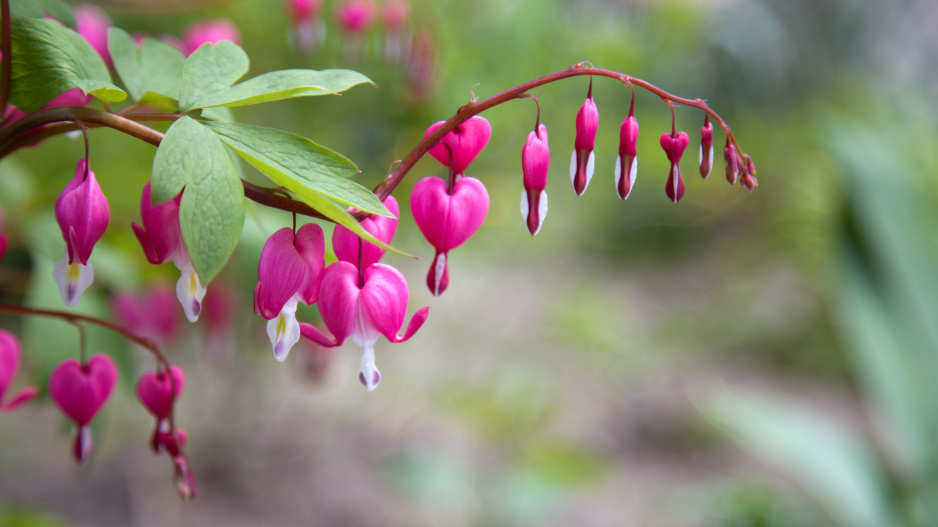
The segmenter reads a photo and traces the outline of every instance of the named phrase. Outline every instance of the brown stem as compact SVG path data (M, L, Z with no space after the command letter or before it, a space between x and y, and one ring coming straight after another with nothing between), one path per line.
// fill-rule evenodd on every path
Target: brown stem
M745 156L726 122L701 99L686 99L669 93L643 80L610 70L588 67L582 64L577 64L567 69L553 73L521 84L478 102L472 101L458 109L457 113L421 141L403 160L400 165L379 184L375 187L374 192L381 201L389 195L421 157L445 135L470 118L490 108L520 96L531 89L566 78L584 75L602 76L616 79L622 82L643 88L666 101L700 109L717 121L741 156Z

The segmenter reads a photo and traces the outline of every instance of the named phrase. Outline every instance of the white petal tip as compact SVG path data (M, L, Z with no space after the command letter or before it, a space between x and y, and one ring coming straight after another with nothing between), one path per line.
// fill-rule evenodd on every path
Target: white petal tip
M83 265L80 263L69 264L67 254L54 266L53 273L53 277L59 287L60 294L64 304L68 306L74 306L80 299L85 290L93 283L94 278L93 267L90 265Z

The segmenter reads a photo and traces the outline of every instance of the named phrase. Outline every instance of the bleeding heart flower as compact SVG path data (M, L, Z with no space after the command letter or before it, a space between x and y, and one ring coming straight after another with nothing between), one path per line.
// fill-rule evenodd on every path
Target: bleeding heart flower
M439 141L444 144L435 146L429 150L430 155L439 161L445 166L450 167L450 152L452 152L453 162L451 168L456 175L464 174L468 166L487 144L491 136L491 126L485 118L480 116L473 116L445 135ZM445 121L440 121L430 126L423 137L428 136L445 123Z
M0 413L12 411L33 398L38 394L38 389L32 385L21 390L8 401L4 402L4 397L7 390L11 385L18 370L21 356L21 348L18 340L14 334L0 328Z
M93 450L91 432L89 424L111 394L117 378L117 369L112 359L108 355L96 354L83 365L74 359L68 359L61 363L52 373L49 384L49 393L54 402L67 417L73 421L77 427L74 432L73 456L77 462L84 462L89 458Z
M75 305L83 293L93 281L93 269L88 260L95 244L105 233L110 217L107 199L97 182L94 173L88 169L87 160L83 157L77 164L75 174L59 196L55 205L55 216L66 244L65 256L54 267L53 276L58 284L63 302L70 306Z
M169 288L158 286L154 286L142 294L136 294L130 291L119 291L113 294L111 300L112 309L121 326L143 337L162 343L169 341L176 334L178 317L174 292Z
M751 194L753 192L754 188L758 186L758 180L754 176L756 172L755 165L751 159L747 161L746 168L742 177L740 181L740 185L747 188Z
M213 45L218 42L223 40L227 40L239 45L241 44L240 32L235 24L229 20L225 19L218 19L214 20L202 21L191 24L183 36L183 41L187 50L186 54L189 55L205 43L210 43Z
M285 0L294 28L296 42L300 50L309 50L321 45L324 33L324 27L322 27L322 20L319 15L322 7L322 0Z
M620 136L619 155L616 162L615 173L615 182L618 195L622 200L627 199L634 186L637 175L637 139L639 131L639 126L636 118L631 114L624 120L620 128Z
M409 289L405 278L396 268L383 264L373 264L362 272L355 266L347 262L339 261L329 266L324 273L318 307L326 326L332 334L331 339L314 326L304 323L300 324L302 335L325 347L339 346L348 338L363 349L359 379L371 391L379 384L381 375L375 364L374 345L382 334L391 342L402 342L407 340L422 326L428 315L429 307L424 307L414 314L403 335L397 334L405 319L409 295Z
M168 418L173 408L174 403L184 388L185 380L185 375L182 369L175 366L170 366L168 376L164 370L156 372L147 372L138 381L136 387L136 393L139 400L156 419L153 433L151 437L151 449L158 454L162 449L166 449L174 456L178 454L181 444L177 445L174 437L169 432L169 425Z
M704 125L701 129L701 142L699 154L700 174L705 179L710 175L713 165L713 156L714 152L713 145L713 127L709 120L709 116L706 116Z
M570 171L572 184L577 195L582 195L589 184L594 172L595 156L593 152L598 125L599 116L597 107L592 97L590 88L590 93L576 115L576 129L575 148L571 158Z
M689 144L689 137L684 131L673 133L664 133L660 138L660 143L668 158L671 163L671 167L666 185L666 194L673 203L677 204L684 194L685 190L685 185L679 169L679 162L687 145Z
M548 209L548 201L546 191L547 175L550 162L550 156L546 126L540 123L536 132L530 132L522 152L522 164L524 189L521 199L521 212L526 221L527 228L532 235L536 235L541 228Z
M258 265L258 281L254 290L254 312L269 320L267 327L275 358L279 361L285 360L291 348L299 339L300 333L295 314L299 300L308 305L316 303L324 266L324 237L321 227L312 223L302 226L295 234L290 227L281 228L269 238L263 249Z
M447 183L441 178L429 177L423 179L416 184L411 194L411 210L416 223L427 240L437 250L427 278L427 284L431 292L438 297L447 288L449 280L448 271L448 252L468 240L485 220L489 206L489 198L485 187L479 180L469 177L457 178L451 193L447 191Z
M340 27L346 34L357 35L365 32L370 28L374 20L375 8L373 3L369 0L344 0L337 4L335 10L336 19Z
M337 259L351 263L364 269L379 261L384 254L385 250L371 243L362 241L358 236L348 229L337 224L333 232L332 245ZM384 243L390 244L395 234L400 215L398 201L392 196L388 196L383 202L386 207L394 216L393 218L376 215L371 215L360 222L363 229ZM354 208L348 210L354 213Z
M201 309L201 302L207 290L201 283L195 271L183 241L179 221L179 208L182 196L182 191L174 198L162 204L154 205L151 200L150 182L147 182L142 192L140 205L143 227L132 222L133 230L140 243L149 262L153 264L161 264L170 260L182 273L176 285L176 295L189 321L194 322L198 319Z

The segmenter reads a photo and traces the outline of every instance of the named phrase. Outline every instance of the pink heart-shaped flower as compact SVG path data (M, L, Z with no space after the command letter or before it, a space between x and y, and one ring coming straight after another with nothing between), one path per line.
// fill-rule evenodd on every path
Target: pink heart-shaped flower
M660 138L660 144L669 159L672 163L678 163L689 143L689 137L685 132L681 131L673 135L669 133L662 134Z
M491 137L491 126L487 120L480 116L474 116L459 125L452 131L443 136L440 142L446 145L436 145L428 152L445 166L450 167L450 150L453 155L453 171L457 174L463 174L465 170L486 145ZM446 121L440 121L430 126L423 137L427 137L437 129Z
M182 369L175 366L170 366L168 376L164 371L156 372L147 372L140 378L136 386L137 397L150 413L159 419L165 419L171 411L173 402L179 395L183 389L185 382L185 375Z
M65 360L54 370L50 378L49 389L50 396L59 408L72 420L81 426L88 425L110 395L117 380L117 367L109 356L102 354L95 354L83 365L73 358Z
M366 270L370 265L379 261L386 251L373 244L361 241L358 236L348 229L336 224L333 235L332 244L337 260L349 262ZM361 221L362 228L383 242L390 244L395 234L400 215L398 203L393 196L388 196L383 203L395 218L373 215ZM359 256L359 247L363 250ZM349 209L350 213L356 209Z
M447 184L442 178L429 177L423 179L416 184L411 195L411 208L415 221L429 243L442 252L447 252L459 246L471 237L485 220L489 206L489 197L483 184L477 179L469 177L461 177L455 184L452 194L447 193Z

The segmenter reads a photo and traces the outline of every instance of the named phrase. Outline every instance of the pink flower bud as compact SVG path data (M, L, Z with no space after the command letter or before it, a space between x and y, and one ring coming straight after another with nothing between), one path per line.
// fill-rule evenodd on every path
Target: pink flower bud
M190 25L183 36L183 40L187 50L187 55L192 53L202 45L206 43L214 44L223 40L227 40L239 45L241 44L240 34L238 29L231 20L223 19L215 19L217 20L201 21Z
M95 354L83 365L74 359L67 359L54 370L50 378L49 387L50 396L63 413L76 424L73 448L73 457L80 463L89 460L92 450L91 430L88 425L109 397L117 380L117 369L112 359L105 354Z
M279 362L285 360L292 346L299 340L300 332L295 316L298 301L311 305L317 301L324 267L324 237L321 227L311 223L303 226L295 233L288 227L280 229L269 238L262 252L258 265L258 281L254 290L254 308L256 313L269 320L267 328L275 357Z
M108 29L112 24L110 19L106 13L96 5L88 4L82 4L74 9L74 16L76 23L78 33L95 49L105 62L109 66L112 62L108 49Z
M479 180L469 177L458 178L451 193L447 189L447 183L441 178L429 177L421 180L414 187L411 194L411 210L415 221L426 239L437 250L427 278L427 283L430 290L437 297L448 287L448 252L466 242L484 222L489 206L489 197L484 186Z
M322 5L322 0L284 0L293 21L302 21L309 20L320 12Z
M146 372L138 381L136 387L136 393L139 400L151 414L159 420L167 418L172 410L173 404L183 390L185 382L185 375L182 369L176 366L169 366L170 376L163 370L156 372Z
M387 32L398 32L403 29L409 14L410 6L407 0L386 0L383 6L383 11L384 25Z
M615 177L616 188L620 199L627 199L634 186L637 174L637 139L639 131L639 126L636 118L630 114L623 122L620 128L620 136L619 155L616 162Z
M713 165L713 156L714 152L712 135L713 131L712 125L707 118L704 125L701 129L701 142L699 154L700 175L705 179L710 175Z
M350 230L337 224L333 233L332 244L337 260L346 261L363 269L379 261L384 254L385 250L369 242L364 242ZM362 228L386 244L390 244L395 234L400 214L398 202L393 196L388 196L383 202L387 209L393 214L394 218L376 215L372 215L360 222ZM350 209L351 213L355 209Z
M150 181L144 187L141 197L141 215L143 227L132 222L133 230L140 243L149 262L153 264L160 264L170 260L181 272L181 276L176 285L177 298L182 306L188 320L193 323L198 319L201 309L201 302L207 290L201 283L195 271L183 241L179 221L179 208L182 196L182 192L172 199L159 205L154 205L151 200Z
M598 126L599 116L597 108L592 97L588 96L578 112L576 118L576 129L575 148L571 160L570 171L572 184L577 195L583 195L594 173L595 156L593 150Z
M59 286L62 298L66 305L74 305L93 280L93 268L87 263L95 244L105 233L110 217L107 199L97 182L94 173L87 168L87 160L83 158L77 164L75 174L59 196L55 205L55 216L66 244L65 257L55 265L53 275Z
M429 308L425 307L414 314L403 335L396 334L404 323L409 296L409 289L405 278L396 268L383 264L374 264L362 272L355 266L347 262L338 261L328 267L324 274L318 307L324 323L333 336L329 338L313 325L300 323L302 335L325 347L339 346L348 338L363 349L359 379L371 391L379 384L381 376L375 364L374 346L380 336L384 335L390 342L402 342L407 340L422 326L428 315Z
M435 146L429 150L430 155L439 161L445 166L450 167L450 152L453 158L452 169L455 174L463 174L468 166L487 144L491 136L491 126L487 120L480 116L473 116L445 135L440 140L441 145ZM426 137L430 135L445 122L441 121L430 126L423 136Z
M746 187L751 194L753 192L754 188L758 186L758 180L754 176L756 172L755 166L752 160L748 160L747 165L739 185Z
M541 228L548 209L548 201L546 191L547 175L550 163L550 156L546 126L540 123L536 132L530 132L522 152L522 164L524 187L521 200L521 212L526 222L527 227L532 236L537 234Z
M374 20L375 10L374 4L369 0L344 0L336 5L335 12L336 19L340 27L346 34L355 35L359 35L367 31L371 26Z
M660 138L660 143L668 158L671 163L671 167L666 185L666 194L673 203L678 203L685 191L685 185L679 169L679 163L684 151L689 143L689 136L682 131L675 134L669 133L662 134Z
M739 160L735 148L728 141L724 149L725 174L728 182L733 185L736 185L739 175Z
M34 386L30 386L23 389L8 401L4 401L5 394L12 384L20 364L21 348L18 340L14 334L0 328L0 413L12 411L33 398L38 394L38 389Z

